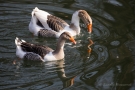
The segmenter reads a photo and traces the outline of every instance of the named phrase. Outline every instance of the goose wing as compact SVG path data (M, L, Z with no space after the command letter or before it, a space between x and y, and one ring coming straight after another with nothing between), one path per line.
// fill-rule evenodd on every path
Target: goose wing
M43 58L45 55L51 51L52 51L54 50L46 46L38 45L33 44L25 42L22 42L21 45L22 50L26 52L32 52L39 55Z
M35 61L44 62L44 61L41 56L37 54L32 52L29 52L25 54L24 59L25 60L31 61Z
M37 24L38 25L42 27L44 26L45 29L51 29L58 32L61 30L63 30L65 27L66 26L68 25L65 21L60 18L57 17L52 15L45 11L41 10L36 7L32 12L32 16L36 16L38 22L36 22Z
M52 15L48 15L47 19L47 23L50 28L55 31L59 32L59 31L64 29L66 25L67 26L68 25L65 21L60 18L57 17Z
M59 35L56 34L59 34L55 31L46 29L40 29L39 33L38 31L38 36L41 37L51 37L55 38Z

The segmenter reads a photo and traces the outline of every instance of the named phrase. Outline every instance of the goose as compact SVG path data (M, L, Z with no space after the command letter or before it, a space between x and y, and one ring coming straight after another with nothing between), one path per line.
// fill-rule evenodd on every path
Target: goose
M70 33L66 32L63 32L58 39L57 46L56 44L56 49L54 50L46 46L42 45L38 45L29 43L24 40L22 40L17 37L16 37L15 41L16 47L16 56L21 59L33 61L40 61L44 62L47 61L60 60L64 58L64 45L66 40L69 40L75 44L76 44L76 42L72 36L71 37Z
M82 20L87 26L88 32L91 33L92 31L92 20L89 14L84 10L78 10L74 12L72 16L71 23L70 25L60 18L50 14L48 12L41 10L36 7L35 6L35 10L34 8L31 14L32 15L31 20L29 24L29 31L35 36L44 37L48 37L59 38L60 35L64 32L68 32L73 36L79 35L80 31L80 27L79 24L81 18Z

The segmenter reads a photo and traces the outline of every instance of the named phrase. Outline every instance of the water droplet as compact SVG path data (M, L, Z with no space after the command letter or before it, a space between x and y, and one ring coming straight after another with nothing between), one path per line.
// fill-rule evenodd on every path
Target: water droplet
M116 58L119 58L119 56L116 56Z

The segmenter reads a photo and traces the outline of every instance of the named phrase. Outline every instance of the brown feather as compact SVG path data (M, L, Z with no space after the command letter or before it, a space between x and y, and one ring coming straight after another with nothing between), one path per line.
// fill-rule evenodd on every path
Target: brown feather
M51 51L54 51L52 49L46 46L39 45L31 44L26 42L22 42L21 45L22 50L26 52L33 52L40 55L42 58L48 53Z
M48 18L47 23L52 30L59 32L61 30L63 30L66 25L68 25L65 21L55 16L51 15L50 14L47 18L47 20Z

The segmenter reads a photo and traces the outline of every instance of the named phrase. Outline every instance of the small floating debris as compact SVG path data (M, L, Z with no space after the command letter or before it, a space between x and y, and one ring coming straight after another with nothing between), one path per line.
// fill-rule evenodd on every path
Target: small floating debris
M14 60L13 63L14 66L16 64L16 60Z
M121 43L118 41L112 41L110 44L113 46L117 46Z
M116 56L116 58L119 58L119 56Z

